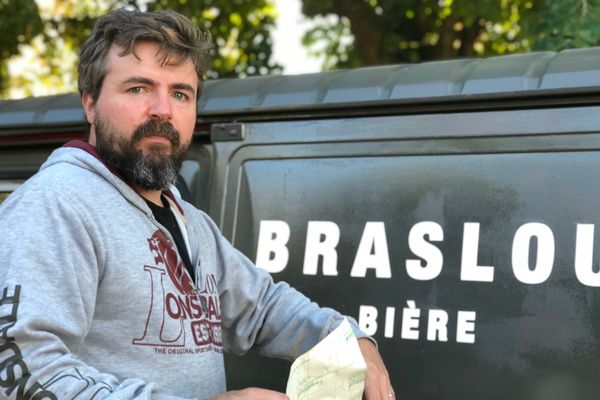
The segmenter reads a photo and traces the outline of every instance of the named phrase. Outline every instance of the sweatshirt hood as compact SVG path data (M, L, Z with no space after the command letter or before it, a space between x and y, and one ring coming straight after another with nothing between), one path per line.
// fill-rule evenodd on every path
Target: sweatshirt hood
M128 182L127 182L102 159L98 153L96 147L82 140L72 140L53 152L46 161L40 168L40 172L54 165L64 163L70 164L97 174L106 180L113 186L127 199L133 204L148 214L152 214L143 197L138 194ZM179 203L180 199L173 192L178 193L174 187L162 192L172 200L183 215L183 210Z

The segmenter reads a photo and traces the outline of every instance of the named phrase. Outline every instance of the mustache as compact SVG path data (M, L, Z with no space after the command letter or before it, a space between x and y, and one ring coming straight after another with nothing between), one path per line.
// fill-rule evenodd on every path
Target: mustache
M175 148L180 147L180 133L173 126L170 122L156 119L150 119L143 123L136 128L132 136L132 141L137 144L143 138L150 136L164 136L170 140Z

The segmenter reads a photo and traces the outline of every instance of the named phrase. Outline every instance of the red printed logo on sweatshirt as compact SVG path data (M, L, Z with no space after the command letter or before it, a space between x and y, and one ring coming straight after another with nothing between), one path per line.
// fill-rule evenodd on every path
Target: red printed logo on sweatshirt
M221 318L216 277L212 274L196 274L198 281L195 286L175 246L162 231L158 230L147 240L154 259L154 265L143 266L147 278L149 298L146 322L141 336L132 340L134 345L154 346L156 354L187 354L211 351L222 352Z
M157 230L148 241L150 249L155 255L155 262L158 264L162 264L166 265L168 274L174 284L181 293L190 293L194 290L194 286L192 280L187 272L183 261L178 255L174 248L175 247L162 231Z

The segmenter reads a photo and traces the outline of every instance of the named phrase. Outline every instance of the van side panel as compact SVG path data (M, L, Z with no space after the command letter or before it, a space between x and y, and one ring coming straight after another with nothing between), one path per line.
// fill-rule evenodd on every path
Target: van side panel
M236 247L271 271L275 280L286 280L323 306L331 306L358 319L363 329L376 337L399 397L410 399L585 399L594 397L600 389L596 376L599 356L600 306L599 237L600 159L600 122L589 117L597 115L597 107L475 113L426 115L292 122L251 123L244 142L215 144L217 169L227 171L221 182L222 203L210 209ZM228 357L228 377L231 388L261 384L283 390L289 368L279 360L256 369L254 355L241 358Z

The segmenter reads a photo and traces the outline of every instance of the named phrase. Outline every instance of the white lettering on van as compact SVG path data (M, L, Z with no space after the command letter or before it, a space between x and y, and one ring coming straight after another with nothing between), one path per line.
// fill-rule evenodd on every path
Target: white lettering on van
M545 282L549 277L552 271L554 260L555 243L553 234L548 226L540 223L527 223L518 228L514 236L512 250L512 262L513 272L515 276L520 282L528 284L539 284ZM537 238L537 246L536 265L531 269L529 262L531 244L533 237Z
M395 308L393 307L386 307L386 317L384 335L387 338L392 338L394 334L395 312Z
M478 258L479 238L480 224L469 222L464 224L463 241L461 265L461 272L460 276L462 281L493 282L494 276L494 266L484 266L478 265Z
M457 326L456 341L459 343L475 343L475 327L476 313L473 311L458 311L457 316Z
M318 270L319 258L322 257L322 267L324 276L338 276L337 265L337 252L336 248L339 242L340 236L340 229L334 222L326 221L309 221L307 229L306 242L303 271L304 275L317 275Z
M592 287L600 287L600 271L593 272L593 255L594 233L595 228L593 224L577 224L576 239L575 262L575 270L578 280L583 284Z
M407 307L403 308L402 320L401 339L419 340L419 329L421 310L417 308L413 300L407 300Z
M513 236L511 253L513 274L518 281L525 284L539 284L547 281L551 275L556 255L554 234L549 226L535 222L529 222L519 227ZM407 240L409 249L416 257L406 258L404 262L408 277L418 281L430 281L441 275L444 265L444 257L440 247L432 243L444 241L444 230L438 223L430 221L418 222L410 228ZM338 276L338 246L341 236L340 227L333 221L308 221L305 250L303 264L303 274L310 275ZM384 221L366 222L350 271L350 277L365 278L370 270L374 270L375 277L379 279L389 279L393 276ZM256 265L272 273L282 272L287 266L289 261L288 243L290 239L290 227L286 222L279 220L262 220L259 228ZM463 225L463 231L460 267L460 280L474 282L493 282L495 267L491 265L479 265L480 223L468 222ZM593 263L594 249L594 224L577 224L575 242L574 267L576 278L581 284L591 287L600 287L600 268ZM530 259L534 259L532 251L535 251L535 265L530 265ZM322 270L318 271L321 260Z
M447 326L449 318L448 313L444 310L435 309L431 309L429 312L428 318L427 341L433 341L448 342L448 331Z
M419 340L422 332L426 333L426 340L432 342L449 342L449 331L448 327L451 316L455 321L456 330L453 339L456 343L474 344L476 340L476 312L461 310L454 312L450 312L440 309L420 309L414 300L407 300L401 314L400 326L401 326L400 338L404 340ZM379 320L380 313L377 307L370 305L359 305L358 322L360 329L368 335L373 336L377 334L380 326L384 326L384 337L391 339L394 335L394 328L396 316L396 307L386 306L383 321Z
M377 331L377 320L378 312L376 307L370 306L365 306L361 305L359 308L359 326L362 331L369 336L373 336Z
M256 260L255 264L271 273L277 273L282 271L286 268L289 258L289 251L287 246L290 236L290 227L286 222L278 220L264 220L260 222Z
M409 276L414 279L423 281L435 279L441 273L443 265L443 256L440 250L435 246L428 241L430 241L443 241L444 235L442 227L438 223L427 221L416 223L410 230L408 240L409 247L412 252L422 259L406 259L406 269ZM427 236L429 240L424 239Z
M366 277L368 269L374 269L376 278L391 278L391 269L386 234L384 222L367 222L365 226L351 271L350 276L355 277Z

